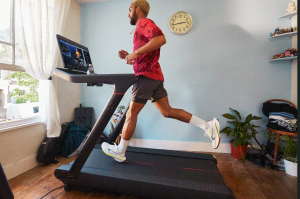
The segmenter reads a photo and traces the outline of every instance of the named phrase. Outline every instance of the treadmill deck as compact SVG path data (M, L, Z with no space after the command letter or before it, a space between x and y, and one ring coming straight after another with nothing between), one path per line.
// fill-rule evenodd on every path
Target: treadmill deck
M156 198L192 198L199 197L200 193L202 198L234 198L230 189L226 186L218 169L215 158L209 154L194 153L186 152L163 150L128 147L126 154L126 161L121 163L116 161L111 157L104 154L100 148L94 148L76 180L56 175L61 172L66 174L69 170L72 164L64 165L57 169L55 175L66 184L72 185L73 183L85 187L93 187L93 188L146 196Z

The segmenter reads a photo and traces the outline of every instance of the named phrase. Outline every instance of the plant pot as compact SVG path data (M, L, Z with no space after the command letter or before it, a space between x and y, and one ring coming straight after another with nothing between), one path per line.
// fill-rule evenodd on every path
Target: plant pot
M297 176L297 163L292 162L285 159L284 160L285 170L287 174L294 176L298 177Z
M243 153L245 157L246 156L247 146L249 145L237 145L237 147L235 148L232 142L233 141L230 141L231 151L231 156L236 159L242 159Z

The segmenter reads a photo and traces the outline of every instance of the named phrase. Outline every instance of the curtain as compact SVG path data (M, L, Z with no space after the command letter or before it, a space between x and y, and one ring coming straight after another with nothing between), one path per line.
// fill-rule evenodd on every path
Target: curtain
M60 117L56 92L52 81L48 79L53 75L53 71L57 64L59 56L58 46L56 38L56 34L63 34L65 24L71 0L18 0L20 4L21 25L23 40L23 60L26 71L29 74L40 81L40 87L39 92L40 100L40 112L44 114L45 118L44 122L47 127L47 137L59 137L61 130L60 121Z

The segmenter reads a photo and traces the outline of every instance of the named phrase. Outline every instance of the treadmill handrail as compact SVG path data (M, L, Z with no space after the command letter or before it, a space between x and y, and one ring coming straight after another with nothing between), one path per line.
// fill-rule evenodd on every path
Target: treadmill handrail
M94 83L113 84L124 83L124 81L128 81L132 83L133 77L135 82L135 75L133 74L87 74L71 74L64 70L65 69L55 68L54 73L54 75L71 82L76 83Z

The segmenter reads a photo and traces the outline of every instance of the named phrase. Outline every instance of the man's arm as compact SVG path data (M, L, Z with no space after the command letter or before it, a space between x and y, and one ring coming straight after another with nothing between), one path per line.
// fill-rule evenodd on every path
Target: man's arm
M165 44L166 44L166 40L164 35L160 35L160 36L155 37L151 39L148 43L134 52L134 54L140 55L150 52L154 51L159 48Z
M164 35L160 35L160 36L155 37L150 40L147 44L130 54L125 58L127 64L133 64L133 60L137 58L140 55L142 55L146 53L154 51L159 48L165 44L166 44L166 40Z

